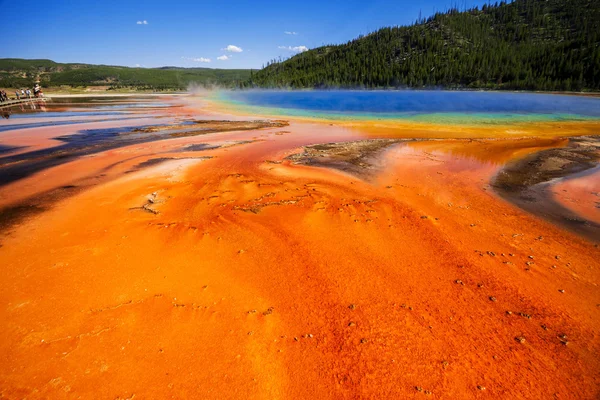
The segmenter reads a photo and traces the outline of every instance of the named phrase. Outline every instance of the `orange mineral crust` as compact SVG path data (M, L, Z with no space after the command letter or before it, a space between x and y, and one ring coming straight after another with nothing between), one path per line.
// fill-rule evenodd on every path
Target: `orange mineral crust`
M470 398L591 399L600 397L600 250L594 243L530 214L499 198L489 184L505 164L538 151L565 146L566 140L552 137L519 139L410 141L394 143L375 155L376 166L369 175L351 174L340 169L297 164L286 158L308 145L373 138L377 130L295 121L287 127L181 137L120 147L53 166L0 188L2 207L11 207L72 184L83 189L54 199L43 210L7 227L0 237L0 292L2 328L0 332L0 398L56 399L97 398L123 399L432 398L457 399ZM141 168L140 164L160 157L162 162ZM41 147L49 137L38 133Z

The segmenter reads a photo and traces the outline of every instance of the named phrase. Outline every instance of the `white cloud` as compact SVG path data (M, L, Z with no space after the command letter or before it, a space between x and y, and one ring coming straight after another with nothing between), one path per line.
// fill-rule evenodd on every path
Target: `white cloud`
M217 57L217 60L224 61L229 60L230 58L230 56L224 55Z
M147 20L140 20L135 24L142 25L148 25L148 24Z
M309 49L305 46L294 46L296 47L288 46L278 46L279 49L290 51L298 53L304 52L308 50Z
M205 63L210 63L211 61L211 59L210 58L198 57L199 58L191 57L181 57L182 59L190 61Z
M284 33L287 35L298 35L298 33L293 31L285 31Z
M220 50L231 52L237 53L241 53L243 51L242 48L239 47L234 45L229 45L225 48L224 48Z

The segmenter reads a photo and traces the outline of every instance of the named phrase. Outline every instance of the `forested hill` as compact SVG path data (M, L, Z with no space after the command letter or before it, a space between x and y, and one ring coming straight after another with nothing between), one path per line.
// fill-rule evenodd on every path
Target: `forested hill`
M129 88L155 90L184 90L191 84L224 86L229 87L238 87L247 82L251 75L250 70L238 69L182 68L173 67L151 68L134 68L115 66L80 64L65 64L43 59L34 60L18 59L0 59L0 87L12 88L33 87L34 83L39 81L43 87L61 86L65 85L78 87L99 85L111 88Z
M518 90L600 90L600 0L516 0L510 3L503 2L461 12L455 9L418 21L412 26L384 28L341 45L324 46L302 53L282 62L273 62L253 76L252 85L263 86L304 88L309 87L413 87L476 88Z

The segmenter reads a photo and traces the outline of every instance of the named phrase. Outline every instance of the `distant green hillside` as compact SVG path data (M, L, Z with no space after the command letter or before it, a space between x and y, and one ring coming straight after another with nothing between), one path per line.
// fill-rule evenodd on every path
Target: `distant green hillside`
M60 85L79 86L106 85L115 88L130 87L140 89L152 89L156 90L175 89L182 90L187 88L189 84L209 85L214 84L230 87L235 87L249 80L251 74L250 70L239 69L235 70L200 68L178 68L174 67L156 68L133 68L114 66L79 64L65 64L47 60L0 59L0 87L31 87L38 79L43 87L62 86Z
M516 0L509 3L504 2L460 12L456 8L419 21L412 26L384 28L366 36L360 37L345 44L324 46L297 55L283 62L274 61L253 76L252 84L258 86L305 88L310 87L411 87L416 88L429 87L540 90L600 90L600 0Z

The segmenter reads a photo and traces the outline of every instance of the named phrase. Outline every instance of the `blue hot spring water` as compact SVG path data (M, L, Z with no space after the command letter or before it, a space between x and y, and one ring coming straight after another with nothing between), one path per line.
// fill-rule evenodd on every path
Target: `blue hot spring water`
M284 91L250 90L223 92L219 93L217 100L249 112L267 114L332 119L402 119L426 122L453 123L499 123L529 121L583 120L600 120L600 98L577 96L524 93L500 92L421 91Z

